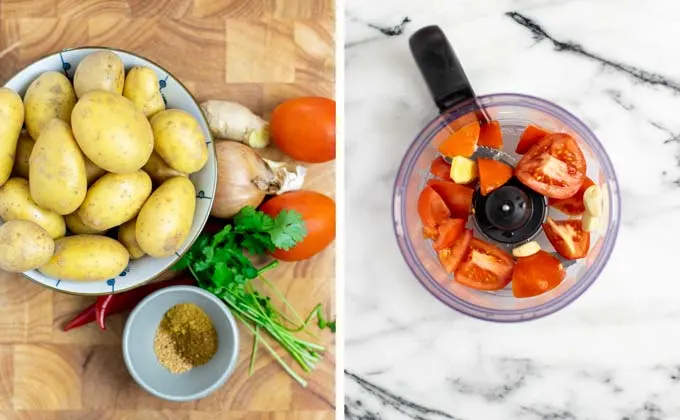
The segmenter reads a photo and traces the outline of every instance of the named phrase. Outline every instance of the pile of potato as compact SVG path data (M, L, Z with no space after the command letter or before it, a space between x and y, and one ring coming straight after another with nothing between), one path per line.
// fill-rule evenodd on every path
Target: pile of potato
M125 269L130 259L138 259L145 255L160 258L173 255L187 238L194 218L196 191L187 175L200 170L208 159L208 149L198 121L188 113L178 109L166 109L155 72L149 68L137 67L130 69L126 76L122 60L113 52L96 52L83 59L76 69L73 85L62 72L45 72L30 84L23 99L12 90L0 87L0 216L5 222L0 228L0 269L17 273L35 269L55 279L78 281L97 281L115 277Z

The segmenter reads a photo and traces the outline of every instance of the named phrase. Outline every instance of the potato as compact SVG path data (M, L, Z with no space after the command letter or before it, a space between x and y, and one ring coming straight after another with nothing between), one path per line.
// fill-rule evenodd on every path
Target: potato
M184 111L176 109L171 109L157 113L150 119L155 141L154 150L172 168L186 174L197 172L204 166L207 161L208 152L203 133L197 120L191 115Z
M108 172L100 168L91 161L87 156L83 155L85 162L85 169L87 181L87 185L89 186Z
M91 228L85 225L80 218L77 211L63 217L67 227L70 232L76 234L101 234L107 231L101 230Z
M136 222L135 236L140 248L148 255L159 258L166 257L177 251L187 238L193 222L195 207L196 193L193 183L186 177L174 177L164 182L149 198L140 211Z
M14 166L12 172L12 176L28 179L29 173L29 159L35 142L27 132L22 132L18 140L15 156Z
M25 123L30 136L37 141L43 127L53 119L57 118L67 122L70 121L71 112L76 102L76 98L74 90L70 82L65 75L59 72L52 71L43 73L30 84L24 96L25 114Z
M38 225L32 222L23 220L13 220L7 222L0 226L0 270L11 272L23 272L35 269L48 262L54 253L55 245L54 241L49 235L47 231Z
M83 202L87 189L87 183L84 158L73 136L68 123L56 118L44 125L40 136L35 143L29 162L29 184L31 196L35 203L41 207L61 215L69 214L77 210Z
M135 233L136 223L137 219L135 218L125 223L119 228L118 233L118 240L127 250L132 260L138 259L144 256L145 252L140 248L137 242Z
M178 176L187 176L187 175L168 166L158 154L154 152L151 155L148 161L143 168L143 169L151 178L155 183L160 184L173 177Z
M152 130L148 120L128 99L110 92L100 91L93 91L82 97L76 104L72 113L71 121L74 136L84 154L97 166L109 172L118 173L132 173L140 169L147 161L153 150L154 139Z
M75 281L101 281L116 277L126 268L129 261L128 251L117 241L108 237L96 235L76 235L59 239L55 243L55 251L49 262L37 269L45 275L57 279Z
M165 103L161 95L158 77L152 69L145 67L134 67L128 73L125 80L123 95L134 103L139 110L146 116L149 117L156 113L165 109Z
M140 170L130 174L106 174L94 183L87 192L86 198L78 211L79 216L84 224L92 229L105 230L123 224L136 216L151 193L152 189L152 183L149 175Z
M19 95L15 92L7 88L0 88L0 186L4 184L9 178L13 168L18 139L24 122L24 106Z
M124 83L124 66L122 61L115 53L107 51L99 51L91 54L85 57L78 65L74 76L74 86L77 97L81 98L88 93L93 91L100 90L112 92L121 95L123 91Z
M20 178L10 178L0 189L0 218L6 221L17 220L25 220L34 222L46 230L54 240L64 236L66 231L64 219L62 216L52 211L41 208L31 199L29 188L29 184L27 180Z

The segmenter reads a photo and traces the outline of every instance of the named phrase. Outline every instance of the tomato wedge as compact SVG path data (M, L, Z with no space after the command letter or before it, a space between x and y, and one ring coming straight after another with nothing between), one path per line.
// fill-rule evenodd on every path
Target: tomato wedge
M437 192L446 204L450 212L450 217L457 218L467 219L472 207L472 198L474 191L472 188L457 184L450 181L442 181L431 179L426 183Z
M590 233L583 230L581 220L562 220L556 221L549 217L543 225L544 231L548 239L558 253L563 257L571 260L583 258L587 255L590 245Z
M498 290L504 288L511 280L514 263L511 255L495 246L480 240L476 238L472 238L468 251L463 260L455 271L455 280L466 286L480 290Z
M446 219L438 225L438 233L436 241L433 246L434 249L438 251L446 248L450 248L461 234L465 228L466 220L460 219Z
M470 157L475 151L478 141L480 133L480 127L479 122L475 121L468 124L455 131L439 146L439 150L443 155L452 157L455 156L461 156Z
M450 182L451 178L450 177L451 165L447 162L441 157L439 157L433 161L430 167L430 173L436 177Z
M585 206L583 200L584 193L586 189L595 184L590 178L586 177L583 184L574 196L564 199L558 199L550 198L548 202L550 206L555 208L567 215L582 215L585 211Z
M575 140L567 134L561 133L556 133L544 137L525 154L515 168L515 175L522 183L537 192L549 198L562 199L568 198L576 194L583 184L586 171L586 160Z
M526 257L519 258L514 268L512 276L512 287L513 295L518 298L524 298L536 296L544 293L555 288L564 280L566 273L559 259L547 252L540 250L536 254Z
M489 123L482 125L480 129L480 134L478 144L480 146L484 146L498 149L502 149L503 145L503 141L501 129L500 125L498 121L493 121Z
M522 134L516 148L515 152L519 154L524 154L533 146L544 137L551 133L537 126L530 124L525 130Z
M472 230L465 230L456 240L450 248L446 248L439 251L438 254L439 259L446 272L453 273L459 265L467 251L473 236Z
M431 237L436 234L436 226L450 216L450 212L446 204L440 195L431 187L425 187L421 193L418 200L418 213L425 229L424 235L427 237Z
M478 158L477 161L480 184L480 193L484 196L504 185L512 176L513 172L513 168L502 162L492 159Z

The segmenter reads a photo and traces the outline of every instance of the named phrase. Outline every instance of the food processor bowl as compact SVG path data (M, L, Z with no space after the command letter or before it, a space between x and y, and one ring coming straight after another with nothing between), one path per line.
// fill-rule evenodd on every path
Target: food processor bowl
M489 321L510 322L531 320L553 313L571 303L591 285L602 271L614 247L620 222L620 201L617 181L613 167L604 149L591 130L575 116L555 104L532 96L508 93L474 97L460 102L443 112L421 131L406 153L398 172L393 195L393 211L395 232L400 249L408 265L416 277L429 292L448 306L470 316ZM510 285L499 291L484 291L473 289L456 282L453 275L445 271L432 247L432 241L424 237L422 224L417 211L418 196L430 178L430 165L440 154L437 148L452 132L473 120L480 119L480 112L487 119L500 123L504 145L502 151L488 148L478 148L476 155L481 155L515 163L521 158L514 150L524 129L531 123L552 132L563 132L572 136L577 142L587 160L587 176L602 188L603 208L600 229L591 233L590 250L585 258L572 261L563 261L567 276L557 287L543 294L528 298L514 298ZM474 235L508 251L522 243L504 243L496 241L480 230L476 217L470 216L467 227L473 229ZM555 252L541 228L536 234L522 241L537 240L545 251ZM567 215L545 205L541 218L548 216L556 220L570 219Z

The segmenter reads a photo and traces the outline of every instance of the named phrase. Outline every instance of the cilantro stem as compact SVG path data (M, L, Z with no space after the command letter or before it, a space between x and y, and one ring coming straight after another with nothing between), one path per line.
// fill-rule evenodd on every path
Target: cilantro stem
M250 324L244 321L240 314L235 313L235 315L250 331L253 335L258 337L264 346L270 353L279 364L283 367L286 372L298 382L301 386L306 387L308 383L302 378L293 370L285 362L267 342L261 336Z
M255 334L254 334L252 351L251 354L249 366L249 376L252 376L254 372L255 363L255 359L258 347L259 335L259 326L256 325L254 328Z

